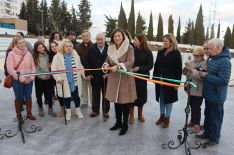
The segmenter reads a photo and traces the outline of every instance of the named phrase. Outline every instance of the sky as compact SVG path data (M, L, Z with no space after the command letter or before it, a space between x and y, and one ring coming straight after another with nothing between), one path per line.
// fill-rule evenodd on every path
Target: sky
M220 19L221 27L221 36L225 35L224 34L228 25L231 29L234 23L234 13L233 8L234 4L234 0L135 0L135 15L136 19L139 11L145 19L148 27L149 18L151 10L153 14L154 31L154 35L156 35L157 31L158 17L160 12L162 15L164 27L164 33L168 33L167 32L168 19L171 14L173 16L174 24L174 33L176 33L178 23L179 15L181 19L182 33L184 30L185 25L186 27L186 22L190 19L195 22L198 11L201 4L202 4L203 10L204 21L205 31L210 22L210 26L213 22L215 25L215 33L217 33L217 28ZM114 18L118 18L120 8L121 0L89 0L91 4L92 14L91 20L92 20L94 26L101 28L102 31L105 31L106 27L105 26L105 15L109 15ZM127 18L128 18L130 10L131 4L131 0L122 0L123 5ZM78 5L80 2L80 0L65 0L68 4L68 8L75 7L73 8L78 9Z

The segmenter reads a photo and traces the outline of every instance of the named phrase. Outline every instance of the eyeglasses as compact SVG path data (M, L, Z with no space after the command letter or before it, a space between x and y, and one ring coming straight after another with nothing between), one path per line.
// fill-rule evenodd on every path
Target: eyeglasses
M193 54L194 57L199 57L200 55Z
M66 45L63 47L69 48L70 47L74 47L71 45Z

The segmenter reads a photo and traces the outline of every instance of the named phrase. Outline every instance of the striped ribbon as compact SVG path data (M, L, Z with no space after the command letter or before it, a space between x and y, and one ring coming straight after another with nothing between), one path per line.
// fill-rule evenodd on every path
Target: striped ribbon
M126 74L135 78L136 78L147 81L162 85L168 86L171 87L179 88L180 87L186 87L186 82L185 82L178 80L166 78L153 76L131 72L127 72L122 70L117 70L117 72L121 73ZM70 72L86 71L103 70L110 70L111 68L112 67L105 68L87 69L83 68L79 67L81 68L76 68L68 70L59 70L48 72L37 72L21 74L16 74L19 76L31 76L42 75L59 74ZM190 82L188 83L194 87L197 87L194 83ZM175 84L169 83L170 82L178 83L179 84ZM154 79L150 79L150 78L154 78ZM160 79L158 80L154 80L156 79ZM165 82L165 81L169 81L167 82ZM163 81L160 80L165 80ZM183 85L180 85L181 84Z

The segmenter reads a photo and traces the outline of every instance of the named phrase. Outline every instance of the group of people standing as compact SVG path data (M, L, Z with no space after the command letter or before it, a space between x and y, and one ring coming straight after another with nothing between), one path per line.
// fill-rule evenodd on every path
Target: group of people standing
M64 109L67 111L65 116L67 120L71 120L71 100L73 100L75 105L75 113L79 118L83 118L80 106L87 107L89 100L92 104L92 112L89 117L97 117L100 113L100 100L102 97L102 114L104 118L109 118L110 102L114 102L116 121L113 127L109 129L113 131L120 129L119 135L125 135L128 129L128 123L134 124L134 106L138 106L138 121L145 122L143 115L143 109L144 105L147 101L147 81L131 77L119 71L120 70L141 74L150 75L150 71L154 65L153 74L154 77L181 80L182 73L184 74L196 84L198 88L191 88L190 93L191 97L190 100L192 112L191 120L188 126L193 127L196 134L200 131L201 105L204 97L206 103L204 127L205 132L202 134L202 138L210 138L206 144L218 144L223 116L223 104L226 98L228 81L230 77L230 53L227 48L223 48L222 42L218 39L213 39L207 42L208 48L196 47L193 54L194 59L186 64L183 70L182 59L177 43L176 38L171 34L167 34L163 36L163 48L158 51L155 63L153 61L153 55L148 45L147 40L144 34L137 34L133 40L127 31L116 28L112 34L108 45L104 33L99 33L96 37L96 44L90 41L91 36L90 32L86 30L82 32L82 43L76 42L76 35L72 32L67 35L68 39L62 39L61 33L57 32L52 34L49 40L49 48L41 41L36 42L33 49L30 54L30 48L26 47L24 39L15 37L6 60L6 67L7 73L11 74L14 78L13 88L15 95L15 103L17 118L24 102L26 105L27 117L33 120L37 119L31 114L32 104L31 96L33 81L35 81L36 96L39 109L39 116L44 117L42 94L45 98L45 103L49 104L48 114L55 118L57 115L53 110L53 97L56 93L61 107L59 116L64 116ZM164 128L169 127L173 104L178 100L178 88L155 84L156 101L160 104L160 116L156 123ZM16 73L45 72L61 70L72 70L77 68L84 68L88 70L75 72L69 72L51 75L23 76L18 77ZM208 51L210 58L205 60L204 56L205 54L204 49Z

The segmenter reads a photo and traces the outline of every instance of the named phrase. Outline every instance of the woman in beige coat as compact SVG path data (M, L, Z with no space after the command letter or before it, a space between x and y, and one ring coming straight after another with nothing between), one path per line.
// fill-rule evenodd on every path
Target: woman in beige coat
M207 65L207 63L205 59L204 60L205 53L203 49L203 47L199 46L194 49L193 56L194 60L189 62L185 63L185 66L183 70L183 74L186 75L187 78L191 79L193 83L194 83L198 86L195 88L196 87L191 87L190 92L190 98L191 116L191 120L189 124L188 123L188 127L193 127L193 132L195 133L199 133L200 131L200 127L201 111L201 107L203 100L202 92L203 84L203 80L199 75L199 71L206 71Z
M132 46L130 45L129 41L125 36L122 30L120 29L115 29L112 34L111 39L111 43L108 49L107 55L108 55L106 60L103 66L106 67L111 67L110 71L108 75L108 81L106 91L106 99L110 101L115 103L116 124L109 130L114 130L121 129L119 135L123 135L127 133L128 127L128 121L130 104L134 102L137 98L136 93L135 81L134 78L122 73L116 72L117 70L132 71L131 68L133 67L134 61L134 50ZM122 114L123 116L123 123L122 120Z
M69 120L71 119L71 107L70 109L71 96L73 97L75 105L75 113L79 118L83 118L83 114L80 110L80 98L79 96L81 92L82 88L81 78L81 74L85 77L83 72L69 72L67 73L57 74L53 74L54 79L56 80L56 84L58 91L59 103L60 101L61 111L64 107L62 106L65 106L66 110L66 119ZM64 69L70 70L78 67L79 68L83 68L83 67L80 62L80 58L74 49L72 44L68 39L64 39L59 45L57 54L54 57L52 63L51 69L52 71L61 70L66 70ZM63 85L63 89L62 91L62 87ZM64 97L63 95L64 92Z

